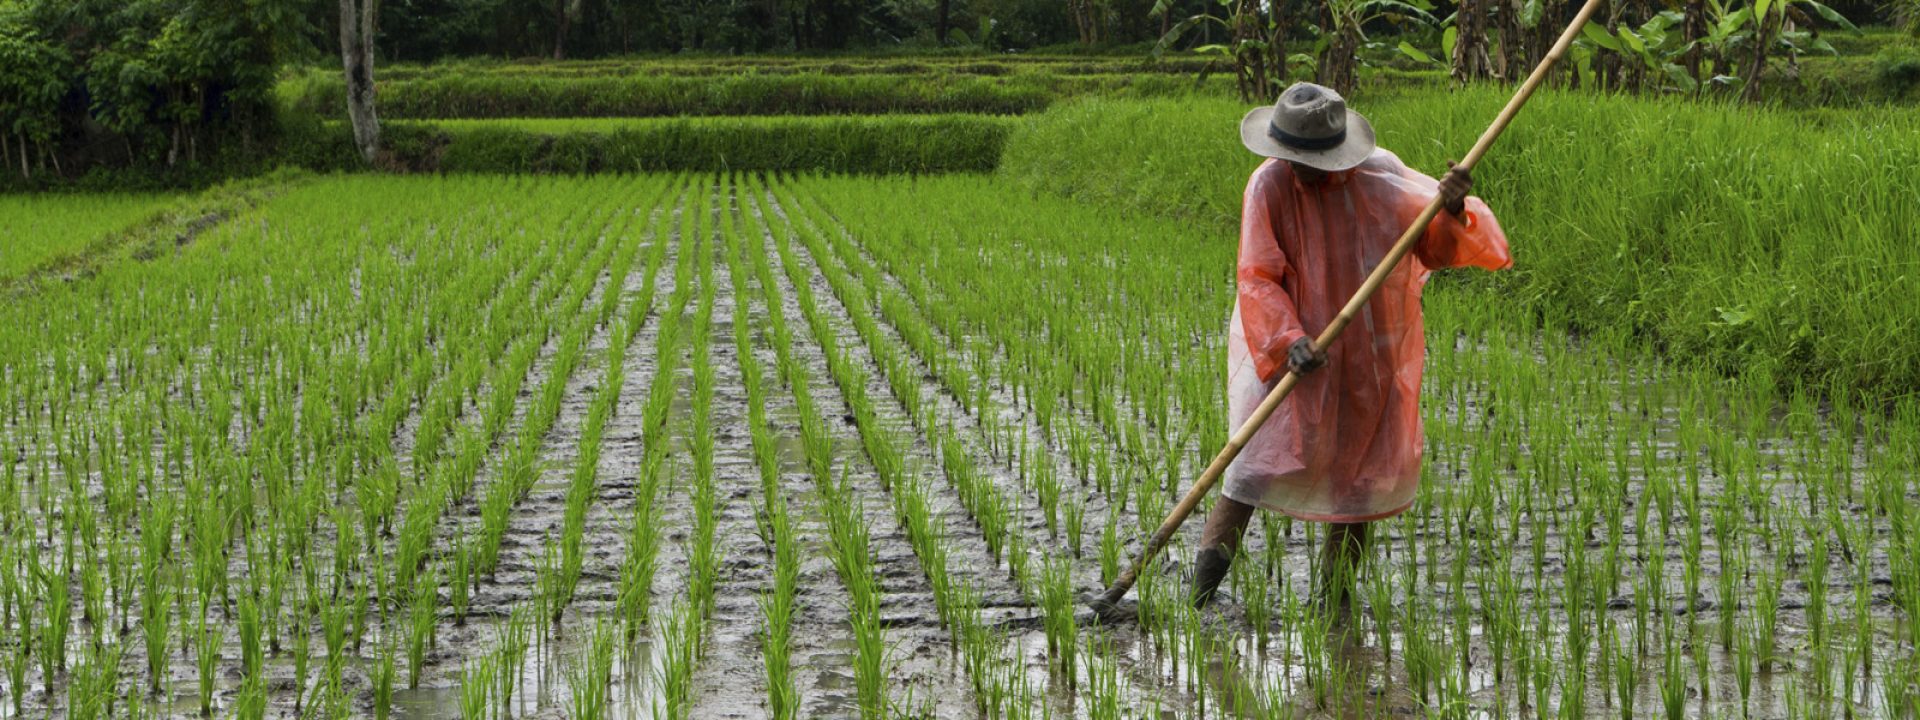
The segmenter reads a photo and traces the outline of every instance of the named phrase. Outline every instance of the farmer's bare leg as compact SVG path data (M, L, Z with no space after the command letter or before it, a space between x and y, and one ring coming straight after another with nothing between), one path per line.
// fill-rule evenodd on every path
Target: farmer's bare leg
M1254 506L1221 496L1217 499L1202 531L1201 547L1196 555L1192 594L1192 599L1197 607L1203 607L1212 599L1219 585L1226 576L1240 545L1242 536L1255 510Z
M1343 612L1350 608L1357 574L1364 562L1369 532L1369 523L1332 523L1327 526L1317 582L1320 599L1329 611Z

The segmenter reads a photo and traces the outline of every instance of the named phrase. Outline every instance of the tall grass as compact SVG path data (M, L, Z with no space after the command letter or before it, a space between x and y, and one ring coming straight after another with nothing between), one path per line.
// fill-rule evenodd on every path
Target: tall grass
M391 169L419 172L493 173L578 173L705 170L806 170L859 173L912 173L992 170L1013 123L1008 119L982 115L890 115L886 116L575 119L532 118L390 122L384 128L389 153L382 162ZM350 170L364 167L353 150L349 129L340 123L323 123L290 130L286 160L315 170Z
M44 194L40 195L0 195L0 218L4 218L4 242L0 242L0 283L68 256L82 253L109 233L120 230L155 213L171 199L167 196L128 194Z
M1920 339L1909 320L1920 315L1920 235L1910 219L1920 216L1920 146L1912 141L1920 125L1909 112L1886 110L1830 115L1647 99L1548 93L1536 96L1477 171L1475 192L1489 200L1512 240L1515 270L1472 282L1515 301L1514 309L1555 327L1632 332L1671 357L1720 369L1882 396L1920 390ZM1246 108L1234 102L1188 98L1180 101L1083 100L1051 109L1010 138L1001 176L1024 187L1106 206L1198 220L1215 229L1220 240L1197 249L1230 268L1242 189L1259 159L1240 146L1233 127ZM1436 174L1470 145L1506 98L1503 89L1389 92L1358 98L1353 106L1374 121L1381 143L1414 167Z

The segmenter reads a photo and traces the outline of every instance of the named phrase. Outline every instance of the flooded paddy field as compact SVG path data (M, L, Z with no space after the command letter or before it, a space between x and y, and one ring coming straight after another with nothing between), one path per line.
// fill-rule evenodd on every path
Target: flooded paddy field
M1739 380L1667 366L1628 338L1544 335L1495 296L1436 277L1427 294L1426 477L1413 510L1379 523L1350 608L1313 602L1322 525L1259 517L1220 599L1203 611L1185 601L1197 524L1141 580L1135 619L1099 625L1080 602L1115 577L1224 439L1225 322L1232 299L1231 244L1189 224L1112 214L973 178L688 176L315 178L202 234L175 254L41 289L0 310L0 717L676 718L1701 717L1911 717L1920 694L1914 613L1920 606L1920 407L1910 399L1870 407L1754 374Z

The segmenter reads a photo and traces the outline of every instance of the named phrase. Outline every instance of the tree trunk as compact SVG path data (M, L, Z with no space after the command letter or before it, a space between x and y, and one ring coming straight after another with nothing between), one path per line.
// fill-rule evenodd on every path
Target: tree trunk
M552 58L557 61L566 60L565 44L570 22L570 15L568 11L568 0L555 0L554 5L556 20L556 33L553 46Z
M1260 99L1261 103L1267 103L1277 98L1288 82L1286 44L1285 40L1288 27L1288 17L1284 12L1280 3L1276 2L1271 6L1273 14L1268 27L1270 34L1268 38L1269 73L1272 83Z
M1508 0L1502 8L1501 59L1503 79L1509 82L1517 81L1528 72L1529 66L1527 62L1529 38L1529 34L1521 23L1520 17L1526 4L1524 0Z
M345 74L348 113L357 148L366 162L374 162L379 149L379 125L375 107L373 39L378 0L340 0L340 29L341 49Z
M1705 31L1705 0L1685 0L1683 30L1683 41L1689 48L1683 56L1682 63L1694 80L1698 89L1703 80L1702 73L1702 51L1698 43Z
M1487 0L1461 0L1456 16L1456 39L1452 59L1452 78L1462 83L1489 78L1493 73L1492 64L1488 55L1487 26Z
M1352 31L1343 29L1335 31L1334 38L1323 55L1320 62L1318 82L1333 89L1343 95L1351 95L1355 81L1354 64L1359 42Z
M935 38L937 43L943 46L947 44L950 22L951 0L938 0L936 7L935 30Z
M1743 96L1748 102L1757 102L1760 98L1760 79L1766 67L1766 58L1777 24L1774 19L1778 15L1770 9L1766 17L1758 19L1754 40L1755 44L1753 57L1749 65Z

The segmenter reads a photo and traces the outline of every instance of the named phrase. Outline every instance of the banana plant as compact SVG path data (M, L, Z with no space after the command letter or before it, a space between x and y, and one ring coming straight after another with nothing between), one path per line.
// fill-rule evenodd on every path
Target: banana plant
M1617 54L1633 63L1649 77L1665 77L1667 84L1658 89L1694 93L1698 88L1699 82L1682 63L1683 58L1696 47L1698 41L1687 42L1679 33L1669 31L1684 22L1684 16L1676 11L1665 11L1655 15L1637 28L1623 23L1612 31L1596 23L1584 26L1582 40L1591 45Z
M1285 36L1288 30L1283 2L1262 2L1258 0L1212 0L1223 12L1204 11L1173 22L1154 45L1153 56L1158 59L1190 33L1207 31L1216 25L1229 36L1226 43L1208 43L1192 48L1193 52L1212 58L1199 76L1203 79L1220 64L1232 69L1236 80L1236 87L1242 100L1248 102L1265 102L1276 96L1287 80L1288 58L1285 51ZM1174 0L1157 0L1149 17L1164 19L1173 11Z
M1431 15L1434 5L1428 0L1327 0L1326 5L1326 28L1318 28L1315 52L1318 59L1316 76L1319 82L1344 93L1350 91L1354 85L1360 50L1368 42L1365 27L1383 22L1396 26L1410 25L1433 27L1440 23ZM1401 52L1419 61L1419 55L1406 52L1412 47L1402 42Z

